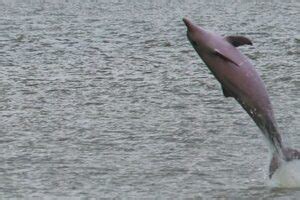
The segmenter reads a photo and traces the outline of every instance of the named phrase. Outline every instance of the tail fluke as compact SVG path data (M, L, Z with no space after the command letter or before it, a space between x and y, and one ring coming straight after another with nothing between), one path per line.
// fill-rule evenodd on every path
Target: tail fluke
M276 152L273 153L273 157L272 157L269 169L269 178L272 178L273 175L277 169L281 167L284 163L293 161L294 160L299 160L300 162L300 151L290 148L283 148L281 152L282 152L283 156L283 157L281 156ZM299 172L300 174L300 171Z

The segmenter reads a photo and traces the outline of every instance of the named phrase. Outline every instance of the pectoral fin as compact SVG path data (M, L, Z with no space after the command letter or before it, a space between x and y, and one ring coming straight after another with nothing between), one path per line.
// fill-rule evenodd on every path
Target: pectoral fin
M234 97L233 93L228 90L222 85L222 87L223 93L225 97Z
M225 39L226 40L234 46L236 47L244 45L253 45L251 41L251 40L246 37L242 36L226 36Z
M215 51L215 54L219 56L223 59L229 62L231 62L237 66L239 65L229 57L220 52L218 49L213 50Z

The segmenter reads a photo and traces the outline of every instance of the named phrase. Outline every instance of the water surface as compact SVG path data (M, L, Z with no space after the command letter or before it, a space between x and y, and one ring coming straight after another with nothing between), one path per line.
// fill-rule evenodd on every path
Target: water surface
M247 115L233 99L223 97L220 86L188 42L182 17L187 16L208 29L224 35L245 35L255 43L253 47L246 46L240 48L252 61L264 80L273 104L278 123L287 143L293 147L300 148L299 123L299 100L300 6L298 1L214 1L195 0L185 1L91 1L17 1L1 0L0 5L0 151L0 196L4 198L74 198L167 199L191 198L196 199L297 199L300 195L300 190L272 189L267 186L268 152L260 132Z

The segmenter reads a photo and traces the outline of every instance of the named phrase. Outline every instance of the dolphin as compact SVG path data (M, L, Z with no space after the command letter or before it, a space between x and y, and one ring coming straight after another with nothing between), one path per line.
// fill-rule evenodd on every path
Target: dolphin
M204 29L201 27L192 23L188 18L182 18L187 28L187 37L197 53L204 62L215 77L220 83L225 97L234 97L237 101L253 120L262 132L266 139L272 157L269 169L269 178L271 179L273 175L284 163L300 159L300 152L298 151L284 146L281 135L278 129L271 103L265 86L262 80L252 64L245 55L243 55L237 47L244 45L253 45L249 38L242 36L229 36L223 37L217 34ZM300 186L300 175L296 185ZM300 169L297 171L300 173Z

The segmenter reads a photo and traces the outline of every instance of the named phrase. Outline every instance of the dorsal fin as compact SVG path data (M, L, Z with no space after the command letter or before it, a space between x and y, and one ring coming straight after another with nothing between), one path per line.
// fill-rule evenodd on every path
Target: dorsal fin
M226 36L225 39L226 40L234 46L236 47L244 45L253 45L251 41L251 40L246 37L242 36Z

